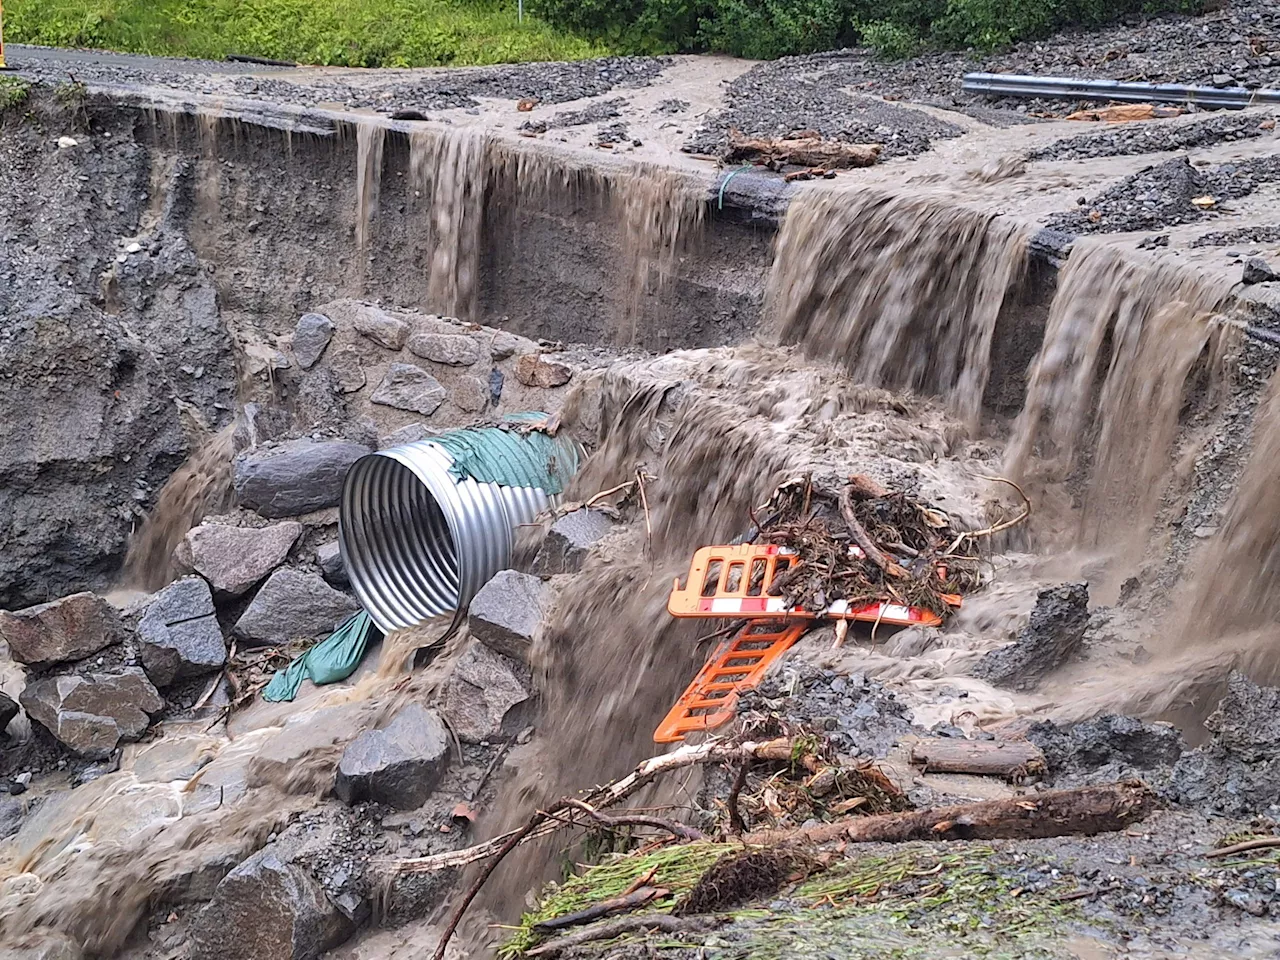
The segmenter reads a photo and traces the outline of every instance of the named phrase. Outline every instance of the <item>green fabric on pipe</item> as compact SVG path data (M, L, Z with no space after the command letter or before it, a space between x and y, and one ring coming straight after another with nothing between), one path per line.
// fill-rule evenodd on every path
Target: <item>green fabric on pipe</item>
M362 610L349 618L327 639L317 644L294 660L286 669L277 672L263 692L263 698L271 702L294 701L304 679L309 677L317 685L330 684L348 678L359 665L376 630L368 613Z
M516 487L540 487L551 495L561 494L580 465L582 450L574 441L566 437L553 437L535 429L526 434L499 428L477 428L447 431L429 439L444 448L455 461L450 473L459 478L469 477L477 481ZM548 420L546 413L529 412L510 415L503 419L516 423Z

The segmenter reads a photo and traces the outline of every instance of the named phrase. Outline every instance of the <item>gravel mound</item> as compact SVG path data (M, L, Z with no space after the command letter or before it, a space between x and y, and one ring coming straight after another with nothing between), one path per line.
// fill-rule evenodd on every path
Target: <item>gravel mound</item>
M1266 118L1255 114L1216 114L1205 119L1187 123L1154 120L1122 125L1106 125L1105 132L1087 134L1062 140L1029 154L1027 160L1061 160L1135 155L1205 147L1228 141L1235 141L1273 135L1273 130L1262 126Z
M1267 244L1280 242L1280 225L1259 225L1239 228L1232 230L1207 233L1196 238L1189 244L1192 248L1225 246L1236 244L1246 245L1251 244Z

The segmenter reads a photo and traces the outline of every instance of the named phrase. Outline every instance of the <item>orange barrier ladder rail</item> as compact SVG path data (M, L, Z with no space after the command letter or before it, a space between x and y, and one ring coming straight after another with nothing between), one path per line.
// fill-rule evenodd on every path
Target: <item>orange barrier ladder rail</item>
M670 743L683 740L687 734L711 730L733 719L739 693L758 685L771 665L795 643L809 627L807 623L787 622L780 625L772 621L755 619L747 622L739 632L719 645L656 730L654 740L658 743Z
M845 600L836 600L821 612L788 606L785 598L768 596L769 586L794 563L794 552L772 544L743 544L704 547L695 552L684 588L676 579L668 604L668 612L676 617L721 618L742 617L780 619L807 618L847 619L903 626L915 625L939 626L943 618L930 611L885 599L851 607ZM951 606L960 607L960 596L947 595L943 598ZM946 569L940 565L937 572L945 579ZM861 556L859 548L851 546L850 553Z

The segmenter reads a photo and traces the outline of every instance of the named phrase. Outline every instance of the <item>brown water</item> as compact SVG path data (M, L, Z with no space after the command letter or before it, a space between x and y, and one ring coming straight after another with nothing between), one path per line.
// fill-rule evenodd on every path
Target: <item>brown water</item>
M819 188L803 191L792 203L778 237L767 297L767 312L782 343L798 343L809 356L843 364L854 379L863 383L944 396L961 420L976 429L990 372L991 345L998 316L1025 271L1028 231L1021 223L940 200L883 193Z
M381 183L386 127L379 124L362 123L357 126L357 159L356 182L357 209L356 218L356 248L362 253L368 250L374 218L377 212Z

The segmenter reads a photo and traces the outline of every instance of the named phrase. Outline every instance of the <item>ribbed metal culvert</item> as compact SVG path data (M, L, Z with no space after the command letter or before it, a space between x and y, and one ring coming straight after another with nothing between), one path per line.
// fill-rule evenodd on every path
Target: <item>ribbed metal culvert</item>
M502 430L455 431L454 433L373 453L356 462L346 476L340 510L340 545L347 573L355 593L376 624L385 632L408 627L438 616L453 614L455 627L475 593L497 572L510 564L516 529L558 503L564 480L576 469L581 449L569 440L556 441L556 452L547 464L546 438L539 445L518 434ZM459 445L482 448L490 473L520 479L521 484L501 483L468 475L466 453L459 453Z

